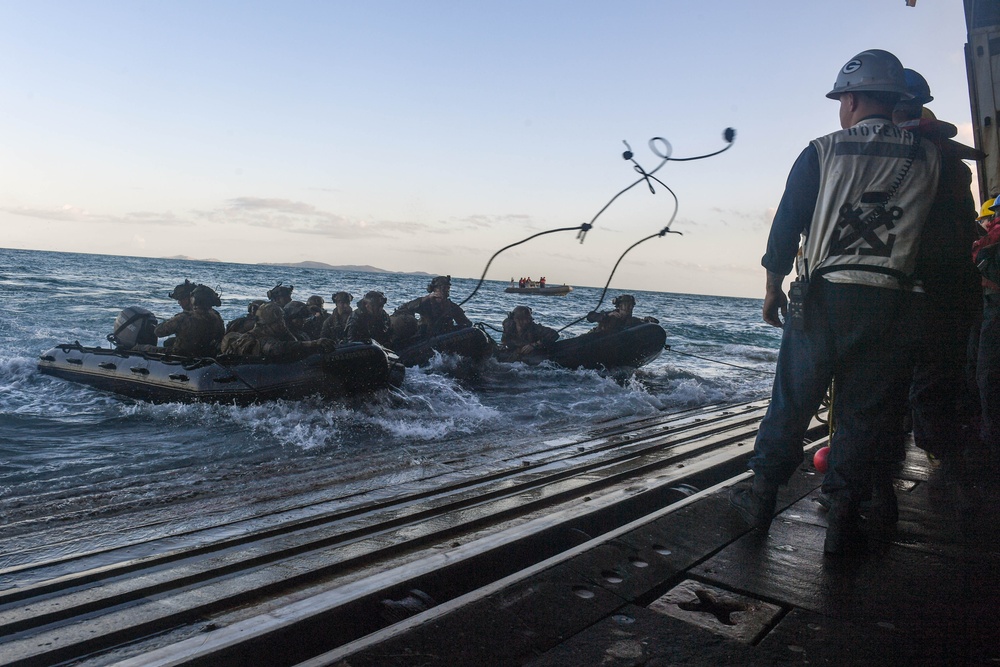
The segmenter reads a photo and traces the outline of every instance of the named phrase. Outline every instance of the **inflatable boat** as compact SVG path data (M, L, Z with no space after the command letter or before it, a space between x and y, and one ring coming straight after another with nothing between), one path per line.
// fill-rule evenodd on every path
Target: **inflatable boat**
M505 351L499 351L496 356L500 361L507 362L519 361L531 365L549 361L570 369L584 368L612 371L633 370L655 360L664 348L667 333L659 324L643 323L617 332L605 334L588 333L554 342L547 350L520 357Z
M134 398L155 402L202 402L248 404L277 399L298 399L314 395L334 398L369 392L402 383L404 369L395 354L376 344L347 343L330 352L318 353L296 360L282 361L258 357L219 356L214 358L184 358L161 353L116 349L85 347L78 343L58 345L40 356L38 368L41 373L84 384Z
M570 285L547 285L543 287L535 283L534 286L527 286L523 287L513 286L508 287L503 290L507 293L534 295L548 295L552 296L559 295L565 295L574 290Z
M495 341L481 329L477 327L468 327L425 339L414 341L409 341L398 345L395 350L401 362L406 366L414 366L427 363L436 353L457 355L475 361L480 361L493 355L496 345Z

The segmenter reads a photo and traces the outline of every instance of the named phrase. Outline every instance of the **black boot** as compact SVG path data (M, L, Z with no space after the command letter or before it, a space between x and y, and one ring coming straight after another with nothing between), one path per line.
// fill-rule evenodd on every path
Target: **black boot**
M894 488L892 474L885 472L878 472L874 475L871 501L863 513L871 526L877 528L890 529L897 523L899 518L898 503Z
M752 528L764 531L768 530L774 514L776 503L776 497L778 485L769 482L761 476L755 475L751 483L731 490L729 497L730 504L737 509L744 521Z
M858 552L865 547L865 537L860 527L860 515L857 503L850 500L842 493L833 494L831 505L827 514L828 526L824 543L824 552L829 555L839 556Z

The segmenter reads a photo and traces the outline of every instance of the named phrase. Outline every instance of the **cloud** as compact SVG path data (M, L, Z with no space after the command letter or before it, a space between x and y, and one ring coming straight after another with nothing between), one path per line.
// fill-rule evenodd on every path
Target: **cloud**
M730 226L730 220L735 219L734 223L749 223L751 229L757 230L769 226L774 216L775 210L772 206L763 210L751 211L739 209L726 209L714 207L710 211L718 214L716 221L726 226Z
M245 196L226 200L216 208L191 210L182 217L168 211L159 213L146 211L131 212L119 215L96 213L71 205L48 209L21 207L0 208L0 212L58 222L183 226L209 223L231 225L240 225L277 230L291 233L321 236L338 239L351 239L396 237L401 234L450 234L460 231L475 231L506 226L515 226L531 230L534 226L531 216L523 214L476 214L431 224L402 220L371 220L359 219L323 210L305 202L287 199Z
M225 201L223 206L210 210L194 211L193 215L204 221L225 224L241 224L302 234L317 235L340 239L352 239L390 236L394 231L411 234L423 231L432 231L428 226L420 223L389 221L372 221L357 219L318 209L311 204L285 199L249 197L239 197Z
M160 213L142 211L126 213L121 215L99 214L92 213L85 209L67 204L59 208L47 209L36 209L24 207L16 207L0 208L0 210L10 214L59 222L75 222L87 224L104 223L131 225L191 226L193 222L179 217L168 211Z
M463 226L467 228L479 229L486 228L492 228L504 225L512 225L516 224L529 229L534 229L538 228L532 217L526 214L475 214L459 218L453 218L450 224ZM453 225L452 229L456 229Z
M667 266L674 269L681 269L684 274L699 274L720 275L724 273L733 273L757 277L762 276L762 269L758 266L751 264L737 264L731 263L723 264L701 263L670 259L665 259L660 262L660 266Z

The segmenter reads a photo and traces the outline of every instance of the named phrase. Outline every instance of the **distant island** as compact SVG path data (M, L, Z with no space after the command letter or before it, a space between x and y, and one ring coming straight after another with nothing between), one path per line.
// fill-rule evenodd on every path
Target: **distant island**
M265 263L262 265L287 267L347 271L379 273L407 273L405 272L396 272L368 265L331 265L326 263L315 261L304 261L295 263ZM408 275L432 275L425 272L409 272Z
M425 272L402 272L392 271L368 265L332 265L322 262L314 261L292 262L283 263L260 263L264 266L277 266L282 267L316 269L346 271L380 273L403 273L407 275L417 275L426 276L435 275ZM166 257L162 259L210 262L221 262L221 260L212 258L206 259L202 259L181 255Z

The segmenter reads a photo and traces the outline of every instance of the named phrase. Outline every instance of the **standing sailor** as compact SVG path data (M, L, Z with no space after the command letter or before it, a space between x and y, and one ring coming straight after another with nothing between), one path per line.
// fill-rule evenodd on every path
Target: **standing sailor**
M870 492L874 459L880 456L887 425L901 420L894 394L912 368L908 301L921 233L937 187L940 157L934 145L893 125L890 118L898 100L909 98L900 61L889 52L868 49L844 64L828 97L839 101L841 130L813 140L794 163L772 225L763 264L767 272L763 319L783 330L770 406L760 426L749 466L755 473L751 484L733 490L729 499L750 526L767 531L774 513L778 487L785 484L802 463L803 436L834 375L837 382L833 415L836 425L823 491L831 498L824 552L837 555L861 546L859 504ZM781 285L798 257L799 278L792 284L790 302Z

